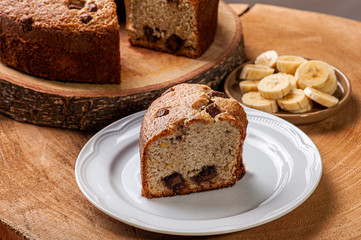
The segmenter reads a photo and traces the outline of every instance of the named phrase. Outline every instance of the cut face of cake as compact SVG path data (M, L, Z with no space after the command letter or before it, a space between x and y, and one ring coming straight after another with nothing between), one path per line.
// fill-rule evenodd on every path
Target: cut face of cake
M140 142L142 189L142 195L149 198L179 195L222 188L232 186L246 174L242 158L242 148L246 135L247 121L246 114L241 106L237 101L225 98L223 93L213 91L205 85L191 84L182 84L172 88L152 103L145 116L141 127Z
M209 47L213 40L215 34L217 23L218 0L202 0L204 1L180 0L125 0L127 15L127 27L129 38L131 44L183 56L194 58L198 57Z

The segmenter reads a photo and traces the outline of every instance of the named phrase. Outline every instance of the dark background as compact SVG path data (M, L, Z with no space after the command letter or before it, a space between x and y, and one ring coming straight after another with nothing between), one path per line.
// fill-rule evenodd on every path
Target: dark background
M249 4L251 8L254 4L259 3L274 5L304 10L324 13L328 14L342 17L356 20L361 21L361 0L270 0L266 1L258 0L259 1L251 0L224 0L225 2L230 3L244 3Z

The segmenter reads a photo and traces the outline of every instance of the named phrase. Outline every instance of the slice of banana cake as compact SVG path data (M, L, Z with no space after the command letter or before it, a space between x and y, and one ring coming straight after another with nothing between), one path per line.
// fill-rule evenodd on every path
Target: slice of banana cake
M146 113L141 127L139 144L140 148L142 188L142 195L149 198L179 195L228 187L232 186L245 175L245 171L242 156L243 143L246 137L247 119L245 111L236 100L226 98L225 93L214 91L206 85L192 84L180 84L169 89L151 104Z

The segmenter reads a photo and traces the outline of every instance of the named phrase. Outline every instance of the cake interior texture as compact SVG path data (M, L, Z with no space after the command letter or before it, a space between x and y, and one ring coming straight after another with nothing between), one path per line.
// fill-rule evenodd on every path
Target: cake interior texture
M176 1L169 3L163 0L150 0L148 1L135 1L130 5L128 19L132 24L129 28L137 30L133 32L135 40L141 38L148 32L148 38L168 39L170 37L174 34L180 38L185 40L183 46L195 48L195 23L194 8L189 2L179 1L179 5Z
M202 1L174 0L149 0L147 1L137 0L126 1L127 15L127 27L131 44L154 49L161 51L194 58L200 56L213 40L217 23L217 18L218 0Z
M196 123L179 129L172 135L157 139L149 149L149 159L147 167L148 171L148 179L149 189L151 193L164 192L170 191L167 185L172 185L170 176L175 173L174 178L178 176L183 178L184 182L179 184L179 186L172 186L178 191L182 191L186 186L191 191L198 191L200 188L211 189L221 188L230 185L230 180L233 185L235 181L233 177L237 168L237 159L240 142L242 138L238 129L232 124L228 122L218 122L216 123Z
M214 91L205 85L197 84L180 84L171 88L152 103L145 114L140 132L139 145L141 161L142 195L149 198L181 195L233 186L239 180L243 177L246 171L243 164L242 153L248 123L246 113L242 107L236 100L228 99L224 93Z

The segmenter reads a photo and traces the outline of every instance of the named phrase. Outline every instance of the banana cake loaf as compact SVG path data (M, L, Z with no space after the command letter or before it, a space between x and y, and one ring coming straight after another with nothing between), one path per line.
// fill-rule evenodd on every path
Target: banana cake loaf
M243 143L245 139L248 122L245 111L236 100L226 98L225 93L214 91L206 85L192 84L181 84L173 87L164 92L161 97L155 100L148 109L143 119L139 137L142 189L142 195L148 198L164 197L168 196L189 194L195 192L205 191L233 186L239 180L243 177L246 171L243 162L242 155Z
M120 78L119 19L125 18L116 14L123 14L126 7L128 33L130 44L178 55L194 58L199 57L209 46L213 40L217 23L218 0L125 0L56 0L1 0L0 5L0 61L14 68L29 74L49 79L69 82L106 83L120 83Z
M45 78L74 82L107 83L120 83L120 77L119 25L116 10L116 5L113 0L60 0L56 1L50 0L1 0L0 5L0 61L10 66L29 74Z
M160 51L192 58L196 58L202 55L208 48L211 44L214 38L217 24L218 6L219 0L129 0L125 0L127 24L127 28L130 42L133 45L154 49Z

